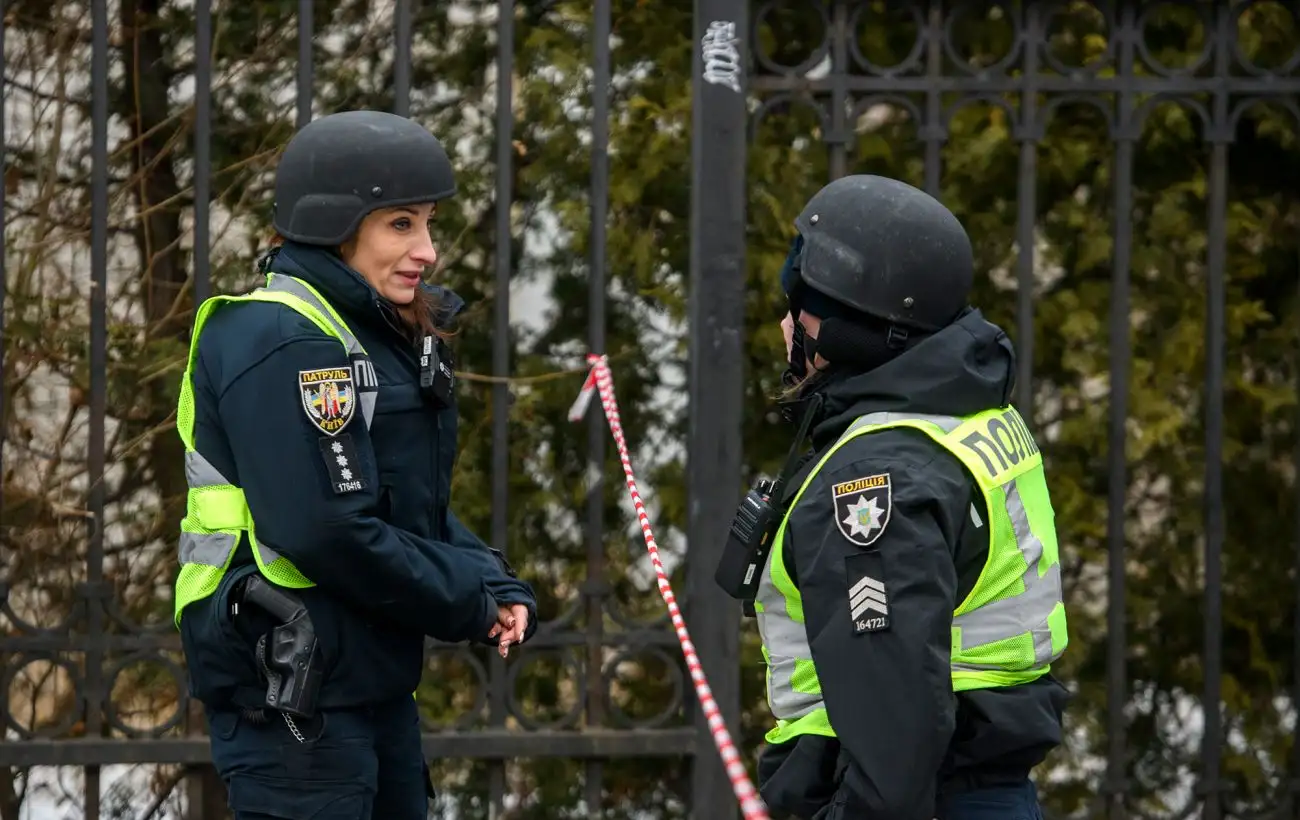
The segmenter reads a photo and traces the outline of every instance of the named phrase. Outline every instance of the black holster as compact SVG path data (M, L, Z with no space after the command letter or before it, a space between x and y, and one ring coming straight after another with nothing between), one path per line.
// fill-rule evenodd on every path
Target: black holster
M260 575L252 574L239 583L232 598L232 614L238 615L240 605L245 603L259 606L281 623L259 637L254 651L258 667L267 685L265 707L308 720L315 714L317 698L322 681L322 664L318 639L306 607L297 596L264 580Z

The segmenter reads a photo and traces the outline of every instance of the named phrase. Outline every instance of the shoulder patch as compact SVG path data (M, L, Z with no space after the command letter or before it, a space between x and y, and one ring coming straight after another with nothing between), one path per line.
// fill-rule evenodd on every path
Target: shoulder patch
M309 420L316 428L333 437L343 430L354 416L357 397L351 368L344 367L299 371L299 388L303 408Z
M872 632L889 630L890 626L888 598L888 582L885 575L884 559L879 551L867 551L853 554L845 558L849 618L852 625L852 633L856 636Z
M336 494L341 494L363 490L367 485L350 434L346 434L336 437L319 437L319 447L327 469L333 489Z
M868 547L882 535L889 521L892 510L892 487L889 472L856 478L834 484L831 488L837 526L849 542L862 547Z

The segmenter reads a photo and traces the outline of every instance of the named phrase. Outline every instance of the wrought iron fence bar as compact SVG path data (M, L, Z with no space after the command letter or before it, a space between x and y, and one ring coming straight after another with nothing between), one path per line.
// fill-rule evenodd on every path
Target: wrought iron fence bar
M1293 458L1295 480L1293 485L1295 548L1294 597L1292 706L1300 705L1300 402L1297 403L1292 425L1296 431ZM1300 820L1300 732L1293 731L1291 756L1291 780L1288 792L1290 812L1288 816L1294 820ZM1293 344L1292 364L1297 395L1300 396L1300 323L1296 323ZM1296 304L1300 304L1300 277L1297 277ZM1297 269L1300 269L1300 245L1297 249Z
M88 442L87 505L88 512L87 589L98 587L103 580L105 513L105 421L107 406L107 336L108 194L108 96L109 36L107 0L95 0L92 4L92 137L91 264L89 365L90 413ZM97 738L103 729L103 704L106 699L103 663L104 600L102 595L85 598L89 646L85 656L85 685L83 702L86 737ZM92 764L85 769L85 816L90 820L98 820L100 813L100 769Z
M104 635L96 640L87 635L17 635L0 640L0 653L8 654L75 653L89 652L96 649L108 653L148 650L179 651L181 646L179 635L166 637L128 634L118 635Z
M1134 89L1130 84L1118 96L1116 151L1113 168L1114 190L1114 242L1108 342L1110 381L1108 441L1108 504L1107 527L1108 561L1107 624L1108 656L1107 695L1108 754L1104 789L1108 819L1123 820L1127 815L1128 779L1127 775L1125 706L1127 694L1126 668L1126 539L1127 456L1126 437L1129 391L1130 327L1130 272L1132 243L1133 180L1136 127L1133 123ZM1135 10L1126 4L1121 10L1116 34L1119 43L1121 79L1132 77L1136 40L1140 33L1135 24Z
M1227 141L1216 141L1212 149L1209 185L1210 212L1208 238L1208 294L1206 339L1205 426L1205 533L1204 556L1205 563L1204 654L1204 693L1202 704L1205 720L1202 741L1202 779L1200 787L1206 797L1203 820L1221 820L1220 758L1223 743L1221 709L1223 627L1222 622L1222 552L1225 538L1223 508L1224 367L1225 325L1225 279L1227 188Z
M943 78L942 32L943 28L943 13L941 0L931 0L927 14L926 83L924 122L918 124L918 137L925 144L924 165L924 190L936 198L941 198L940 181L942 169L942 146L947 132L942 126L943 103L940 86ZM846 83L852 90L852 83Z
M211 150L211 78L212 56L211 0L195 0L195 90L194 161L193 295L195 310L210 294L210 220Z
M313 86L313 34L314 30L313 9L313 0L298 0L298 56L296 94L296 128L300 129L309 123L312 118Z
M847 120L850 103L846 81L849 75L849 55L848 40L853 35L849 23L849 10L846 0L835 0L831 13L831 72L828 78L831 86L830 101L830 129L825 138L829 151L829 180L839 179L848 173L848 157L853 131Z
M7 436L7 424L4 410L6 405L5 352L5 307L7 288L5 230L0 226L0 559L0 604L4 604L9 588L4 567L9 565L8 551L12 549L9 544L12 540L6 532L3 501L4 449ZM6 124L7 120L7 96L5 92L8 84L4 79L7 75L6 49L0 47L0 168L8 168ZM0 737L4 736L9 730L5 716L9 714L9 687L0 687ZM0 46L6 42L6 0L0 0ZM7 186L0 183L0 215L7 221L6 200ZM6 649L0 645L0 670L4 669L9 660Z
M510 373L510 282L513 257L511 226L514 163L512 142L514 129L513 88L515 37L515 0L498 0L495 151L496 157L494 330L492 344L492 371L500 380L492 386L491 539L493 546L504 554L508 554L509 454L509 410L511 395L509 386L504 380ZM494 653L489 660L489 724L494 727L504 726L508 713L507 677L503 660ZM506 787L504 764L494 763L489 770L489 803L495 817L502 811Z
M492 347L492 369L495 377L509 376L510 273L513 262L511 220L513 161L512 139L514 124L512 105L512 84L514 69L514 0L499 0L496 94L495 265L494 336ZM508 431L510 394L508 384L499 381L492 386L492 502L491 543L505 554L508 550L508 492L509 470Z
M1034 394L1032 381L1035 334L1034 325L1036 207L1039 130L1035 127L1038 117L1038 44L1042 39L1041 5L1030 5L1025 10L1025 38L1027 45L1020 112L1016 242L1017 264L1016 344L1017 364L1016 404L1022 415L1033 428Z
M6 418L4 410L6 405L6 385L4 377L5 347L5 297L7 292L5 231L0 228L0 477L4 475L4 447L6 439ZM7 97L5 93L8 83L0 79L0 169L8 168L6 133L7 113ZM6 41L6 0L0 0L0 45ZM7 186L0 183L0 215L7 221L6 202ZM3 492L0 490L0 549L8 540L3 530ZM7 76L6 50L0 47L0 78ZM3 706L8 696L8 692L0 692L0 706ZM0 719L0 733L4 722ZM0 488L4 479L0 478ZM0 659L1 667L4 659Z
M679 643L675 633L666 629L643 628L635 631L603 633L603 646L612 649L631 646L636 647L677 647ZM568 630L543 633L540 629L521 651L525 653L546 649L569 647L581 647L587 644L588 638L585 632L576 630ZM462 649L464 645L460 645L429 642L431 651L440 652L452 652ZM651 590L648 594L657 594L657 590ZM0 641L0 647L6 645Z
M1103 94L1125 92L1140 95L1170 95L1212 94L1224 84L1223 78L1137 76L1120 72L1118 76L1074 78L1048 74L1038 74L1034 81L1040 92L1067 94ZM1025 90L1025 78L1017 76L963 77L936 73L923 76L893 76L849 75L842 80L847 91L897 95L934 93L941 94L962 93L968 95L991 94L1019 94ZM796 92L830 96L834 93L834 81L828 78L809 79L790 75L757 75L752 80L753 91L761 93ZM1234 95L1286 96L1300 93L1300 76L1252 77L1232 77L1230 87Z
M1208 137L1211 147L1208 186L1206 364L1204 391L1205 415L1204 558L1205 562L1204 651L1204 695L1202 701L1204 725L1201 747L1201 775L1198 787L1203 796L1202 820L1222 820L1224 795L1220 778L1223 731L1220 705L1223 673L1222 558L1225 536L1223 501L1225 339L1228 172L1228 146L1233 136L1227 88L1221 88L1214 93ZM1227 76L1231 58L1232 10L1221 4L1214 11L1217 18L1212 43L1216 76Z
M400 116L409 116L410 100L411 54L412 39L411 0L395 0L394 101L394 113Z
M590 353L606 353L607 224L609 205L609 98L611 86L611 0L596 0L593 11L592 40L593 73L591 95L592 114L588 296L588 346ZM606 442L606 419L598 404L587 415L587 474L589 482L586 498L586 555L588 590L586 594L586 726L602 727L606 718L604 675L604 610L607 594L604 517ZM603 816L603 768L598 760L588 760L584 768L585 815L598 818Z
M687 521L690 569L687 573L684 617L722 717L733 739L743 745L740 717L740 607L713 582L713 571L741 494L745 349L743 343L746 296L746 150L751 43L749 0L695 0L693 31L690 218L688 422L686 479L689 498ZM737 816L737 803L697 698L689 697L689 712L698 733L699 754L693 759L691 816L721 820Z
M514 731L490 729L424 734L422 740L424 751L430 759L504 760L518 758L578 758L676 757L694 752L697 737L693 727L648 730L566 731ZM0 766L91 766L152 763L165 764L204 763L211 761L207 737L195 737L116 739L108 738L82 738L67 740L34 739L29 741L0 743Z

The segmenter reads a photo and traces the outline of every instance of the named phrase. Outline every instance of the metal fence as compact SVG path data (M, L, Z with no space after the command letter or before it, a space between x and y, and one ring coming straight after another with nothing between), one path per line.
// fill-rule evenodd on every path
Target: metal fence
M1027 418L1033 411L1036 164L1047 121L1062 104L1093 105L1105 118L1113 148L1113 260L1109 324L1109 361L1107 658L1108 752L1098 810L1109 819L1140 815L1130 799L1140 797L1129 778L1125 705L1129 702L1125 603L1127 470L1126 425L1130 415L1130 285L1133 242L1134 145L1155 105L1171 101L1185 105L1199 122L1210 153L1206 277L1208 285L1205 380L1204 567L1204 703L1221 704L1223 693L1224 406L1228 151L1243 111L1258 103L1277 103L1296 116L1291 126L1300 130L1300 111L1294 102L1300 89L1300 41L1293 56L1274 71L1250 64L1237 45L1237 20L1252 3L1067 3L888 2L895 19L911 24L916 33L908 58L896 66L873 66L859 48L857 33L865 15L886 4L832 0L801 9L800 15L820 15L824 36L797 65L780 65L751 39L750 63L758 69L746 84L763 102L754 116L785 101L815 102L833 178L846 174L852 152L855 119L872 104L889 103L908 112L924 149L924 188L937 196L943 171L941 153L954 114L975 103L1002 107L1019 144L1016 338L1019 366L1016 404ZM1050 56L1047 32L1050 19L1069 5L1094 7L1105 20L1107 52L1094 66L1070 67ZM1186 812L1210 819L1244 816L1227 806L1221 761L1226 741L1219 708L1205 709L1200 778ZM1190 65L1162 66L1148 43L1148 22L1173 5L1199 16L1204 49ZM956 45L961 29L999 14L1007 32L1003 58L991 64L971 64ZM1275 818L1300 816L1300 755L1292 751L1292 780L1279 786ZM769 24L775 42L782 42L779 13L789 20L788 4L769 0L753 7L752 29ZM1300 670L1300 610L1298 606L1294 650ZM1292 684L1292 703L1300 703L1300 676ZM811 72L829 58L829 70L814 78ZM1296 572L1296 600L1300 602L1300 571ZM720 122L729 113L713 110Z
M196 711L180 685L181 706L170 721L142 732L120 721L113 697L115 677L132 663L159 663L181 684L185 672L164 655L180 647L170 623L147 629L123 616L105 579L104 484L105 457L109 184L109 6L106 0L92 0L92 131L89 397L87 581L77 587L72 617L48 629L23 621L7 603L9 587L0 580L12 633L0 637L0 708L16 674L33 661L54 662L74 684L76 705L53 730L33 736L4 707L2 727L20 738L0 740L0 766L81 766L85 772L85 816L101 817L101 766L139 763L202 764L210 758L204 735L177 736L173 730ZM550 724L528 716L517 701L511 670L495 655L484 665L467 653L457 655L478 673L489 728L429 731L423 741L429 757L490 759L489 800L499 812L506 788L504 761L511 758L560 757L586 760L584 784L587 806L602 804L602 759L643 756L689 756L704 747L694 779L695 811L701 816L723 816L733 801L702 717L690 726L689 683L678 680L676 701L656 716L638 718L622 713L607 695L618 662L632 653L650 651L672 658L677 652L676 635L661 622L651 627L634 623L618 635L602 635L603 613L620 620L608 605L611 588L606 579L600 481L588 489L586 582L578 603L553 621L541 624L529 653L583 649L579 699L572 711ZM691 480L701 500L692 517L692 533L702 542L716 539L735 505L728 488L739 471L739 381L712 373L697 382L693 441L697 452L712 454L694 463ZM196 301L211 296L210 256L212 0L196 0L193 285ZM704 628L696 638L719 699L734 727L738 711L736 619L703 574L693 579L684 609L700 623L729 624L730 635ZM734 243L741 231L742 167L728 160L726 186L732 197L707 203L698 236L720 233L728 237L726 247L700 247L697 275L735 279L742 257ZM515 2L500 2L496 134L497 167L512 167L512 78ZM488 543L506 552L508 383L500 379L493 388L493 517ZM592 218L589 349L603 353L605 342L605 228L603 219ZM312 118L314 3L300 0L298 7L297 125ZM591 178L592 214L607 211L608 98L598 93L594 99ZM395 111L407 115L410 101L412 0L395 0ZM508 293L511 274L511 173L496 174L496 291ZM594 88L609 87L611 2L602 0L594 5ZM494 324L493 373L509 375L509 299L498 299ZM721 150L743 155L741 109L729 104L730 121L704 123L705 128L734 131ZM732 326L715 325L719 363L737 363L742 353ZM602 415L590 413L589 460L598 465L605 459L607 431ZM697 310L735 313L734 285L697 300ZM220 810L221 796L199 781L189 799ZM743 19L743 3L717 2L715 8ZM686 706L686 724L668 723ZM584 611L589 627L571 624ZM680 662L667 664L670 673L682 674ZM505 728L508 719L524 727L520 732ZM710 210L721 206L728 213L720 219Z
M954 22L981 4L897 3L912 18L918 35L907 62L885 69L867 63L854 35L867 4L836 0L798 5L799 15L820 15L825 37L799 65L780 65L754 42L760 24L777 25L777 1L696 0L690 294L691 337L689 462L691 566L686 592L688 622L715 695L734 734L739 724L739 612L713 588L711 573L740 480L745 266L746 145L751 131L770 108L792 98L815 103L833 177L848 172L854 117L882 100L909 110L924 148L924 187L938 192L948 124L954 111L977 100L1005 106L1020 147L1017 336L1020 355L1018 404L1028 416L1031 403L1036 155L1047 117L1063 102L1090 102L1106 115L1115 149L1113 291L1109 342L1111 375L1109 477L1109 758L1102 794L1106 817L1124 817L1132 788L1125 780L1126 623L1124 618L1126 461L1123 445L1128 408L1130 248L1135 143L1150 99L1182 99L1203 119L1210 152L1206 393L1204 700L1219 703L1222 670L1223 422L1227 152L1241 107L1265 97L1295 110L1300 81L1292 72L1240 71L1233 30L1236 11L1227 4L1195 4L1206 34L1204 55L1190 70L1174 70L1153 63L1144 44L1144 18L1151 4L1106 5L1112 71L1049 67L1045 31L1052 4L1018 4L1006 14L1014 35L1005 61L981 68L965 63L953 49ZM736 814L727 779L698 714L694 726L637 725L610 708L604 649L658 648L675 655L676 637L664 628L606 635L597 616L580 632L562 617L540 631L533 650L585 646L584 700L558 725L542 726L520 714L505 664L495 660L483 670L490 729L428 733L424 745L430 756L492 759L491 800L499 805L504 789L504 759L549 756L585 759L587 803L601 804L601 760L630 756L694 756L693 817L722 818ZM104 484L93 480L87 501L88 581L77 589L77 621L46 630L16 621L17 634L0 636L4 692L16 670L35 659L54 659L76 680L78 708L63 728L84 720L81 736L0 741L0 766L74 765L86 767L86 817L100 817L100 766L119 763L201 763L208 758L206 737L137 736L116 718L111 696L114 676L125 664L178 647L170 625L152 631L123 622L104 581ZM89 475L103 475L105 455L108 205L108 10L106 0L93 0L93 129ZM197 0L194 270L196 298L209 296L210 96L211 0ZM596 93L592 120L590 349L605 349L605 310L608 99ZM497 383L493 396L492 546L506 549L508 385ZM513 0L501 0L496 158L500 168L511 167ZM598 616L607 605L599 486L595 484L587 508L587 583L577 608ZM1203 817L1224 817L1219 762L1224 740L1217 709L1207 711L1203 748ZM396 112L407 113L410 89L412 0L396 0ZM313 2L299 1L298 123L311 118ZM499 293L509 287L511 174L496 175L496 280ZM609 87L611 0L594 0L594 88ZM493 371L509 375L509 300L496 302ZM604 460L607 432L599 412L590 414L589 459ZM1290 813L1300 813L1300 785L1292 785ZM569 729L579 717L602 729ZM506 717L522 721L524 731L506 730ZM809 73L828 59L829 71Z

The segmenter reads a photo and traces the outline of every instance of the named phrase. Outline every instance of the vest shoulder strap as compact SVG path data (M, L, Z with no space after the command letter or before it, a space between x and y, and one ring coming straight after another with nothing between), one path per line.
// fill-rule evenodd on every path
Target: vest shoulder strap
M192 374L202 330L213 311L226 304L252 301L280 304L305 317L324 333L338 340L348 354L354 371L361 367L363 384L362 407L367 428L372 422L378 384L364 348L343 319L315 289L303 280L282 274L270 273L265 285L245 294L213 296L203 302L196 313L178 407L177 428L187 450L193 450L193 401Z
M926 433L960 459L985 490L1002 486L1042 464L1041 453L1023 418L1013 406L991 408L966 417L882 412L867 414L855 420L836 443L836 447L856 436L891 428L909 427Z
M790 504L787 516L802 495L829 459L842 447L859 436L889 427L908 426L920 428L932 432L936 426L941 434L958 427L962 420L956 417L886 412L875 412L858 417L820 457L816 457L816 463L807 473L802 483Z

